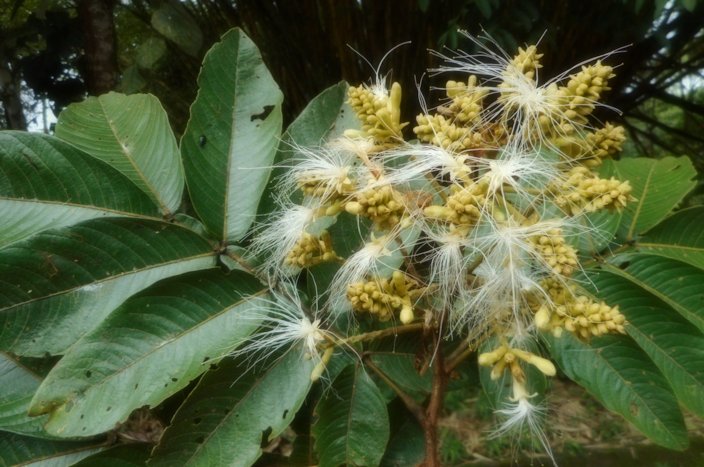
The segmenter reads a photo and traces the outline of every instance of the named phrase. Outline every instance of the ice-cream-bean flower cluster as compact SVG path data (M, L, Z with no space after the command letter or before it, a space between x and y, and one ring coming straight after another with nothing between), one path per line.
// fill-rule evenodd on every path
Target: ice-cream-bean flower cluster
M320 312L326 315L408 323L421 318L444 335L464 338L475 349L487 338L498 338L502 346L478 357L482 365L492 366L492 378L510 374L513 387L512 405L501 413L509 417L502 430L527 421L532 428L537 407L531 403L523 366L531 364L550 377L556 372L552 363L522 347L541 330L559 336L566 330L582 340L608 333L624 333L625 318L617 309L585 293L574 277L581 269L575 239L586 229L599 228L584 221L586 214L602 210L622 210L632 199L629 181L602 178L593 170L620 151L625 138L623 127L608 123L595 128L590 117L608 87L614 69L598 61L540 83L541 56L536 46L525 47L511 59L478 42L484 52L478 56L462 54L447 58L442 71L466 72L466 81L447 81L443 103L417 116L413 129L401 117L402 90L398 82L388 86L382 81L348 88L348 103L359 119L359 127L346 129L343 135L315 148L297 148L279 185L280 210L253 241L253 252L267 255L261 269L270 280L293 276L325 261L338 265ZM343 216L357 217L357 228L335 231L334 224ZM343 257L339 253L341 244L358 246Z

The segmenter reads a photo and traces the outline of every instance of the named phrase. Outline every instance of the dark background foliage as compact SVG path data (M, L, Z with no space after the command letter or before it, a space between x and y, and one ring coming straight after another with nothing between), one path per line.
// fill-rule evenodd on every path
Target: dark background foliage
M428 50L459 49L471 52L476 46L456 32L459 27L474 35L486 32L508 51L540 40L540 51L545 53L543 76L551 77L575 63L626 46L625 52L609 57L606 62L619 68L606 103L622 111L622 115L603 109L599 117L627 125L636 151L645 155L688 154L702 168L704 103L701 80L704 67L704 1L622 0L603 2L527 0L301 0L293 1L253 0L226 1L100 0L3 0L0 18L0 86L2 93L0 127L23 129L28 123L41 127L41 102L46 102L56 114L69 103L113 89L129 92L152 92L165 104L178 134L183 130L196 89L196 78L204 52L227 30L238 25L257 43L285 96L284 124L289 123L318 92L342 79L355 83L369 80L378 64L391 48L408 40L412 43L394 50L380 66L379 72L403 84L405 115L410 119L420 110L415 95L416 84L420 82L422 91L441 85L449 76L429 76L426 70L439 64Z

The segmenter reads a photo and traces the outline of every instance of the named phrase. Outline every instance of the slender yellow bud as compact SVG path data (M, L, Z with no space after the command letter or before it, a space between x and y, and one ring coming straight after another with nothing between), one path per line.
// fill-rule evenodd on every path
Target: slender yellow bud
M335 203L325 208L325 215L328 216L334 216L340 213L343 209L342 204L340 203Z
M545 330L549 329L550 317L550 313L547 307L543 305L539 309L536 313L534 318L536 327L541 330Z
M492 370L490 376L491 380L497 380L502 377L504 371L507 364L507 363L504 358L497 361L497 362L492 368Z
M358 202L354 201L350 201L345 204L345 210L349 213L354 215L358 215L362 213L363 209L362 205Z
M556 369L553 363L546 359L533 354L531 354L530 358L526 360L526 362L538 368L541 372L547 376L554 376L556 373Z
M414 319L415 318L412 307L408 304L404 304L402 308L399 316L400 320L403 324L407 324L411 323Z
M499 359L503 358L506 353L508 349L505 345L503 345L492 351L483 353L479 355L478 359L478 363L482 366L490 366L495 364Z
M314 368L310 376L312 382L316 382L322 375L322 374L326 368L327 364L332 356L334 351L334 347L328 347L324 352L322 356L320 361Z

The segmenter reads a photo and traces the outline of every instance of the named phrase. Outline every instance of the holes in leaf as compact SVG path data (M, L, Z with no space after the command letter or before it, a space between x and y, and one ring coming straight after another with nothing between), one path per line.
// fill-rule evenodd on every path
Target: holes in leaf
M196 425L200 424L202 422L202 418L201 417L197 417L193 419L193 424Z
M86 370L85 373L86 378L91 378L92 374L92 371L88 370Z
M282 417L284 419L285 419L289 411L287 408L286 410L284 410Z
M273 431L271 427L267 427L266 429L262 431L261 443L260 444L262 448L266 447L268 445L269 441L268 442L269 437L272 432Z
M79 418L82 419L84 419L84 414L81 414Z
M200 436L196 438L195 441L197 444L201 444L205 441L205 437L204 436Z
M274 107L274 105L265 105L262 112L258 114L252 114L249 121L253 121L257 119L264 120L268 117L269 114L273 111Z
M205 356L203 360L203 364L204 363L210 360L210 357L206 356Z
M112 411L110 410L112 409L111 406L109 406L106 408L106 412Z
M214 363L212 364L210 364L209 368L212 372L212 370L216 370L218 369L218 365Z
M139 383L136 383L134 386L134 390L137 390L139 386Z

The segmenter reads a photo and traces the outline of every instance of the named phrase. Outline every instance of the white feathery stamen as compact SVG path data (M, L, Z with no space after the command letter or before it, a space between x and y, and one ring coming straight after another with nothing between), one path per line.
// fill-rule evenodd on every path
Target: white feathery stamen
M557 466L548 438L542 427L542 418L544 417L546 410L544 406L531 403L529 399L535 396L528 393L523 383L513 379L513 395L503 408L497 410L494 412L504 419L500 426L490 434L490 438L496 438L510 434L514 434L520 437L526 428L532 437L538 441L552 462L554 466Z
M242 341L236 350L231 353L235 356L245 356L252 366L264 360L273 353L289 349L300 344L305 356L313 359L316 363L320 361L321 357L318 346L328 336L332 336L331 332L321 327L321 320L315 316L309 318L304 311L301 299L294 284L281 282L278 289L271 290L271 298L254 301L254 308L243 313L243 319L260 322L259 330Z
M320 206L315 204L308 206L289 204L283 206L276 214L272 215L270 221L259 226L257 233L252 243L250 250L253 256L267 255L260 269L274 277L294 272L292 268L285 267L283 263L286 257L306 230L314 221Z
M392 184L402 184L421 179L435 172L441 178L448 177L451 182L456 183L468 174L470 169L466 162L471 158L467 155L457 155L435 145L423 144L407 144L383 152L378 156L389 164L386 169L385 179Z
M487 34L480 37L473 37L465 31L459 31L480 49L480 53L472 54L460 51L451 56L436 52L434 54L445 61L446 64L432 71L439 72L465 72L485 79L481 87L500 97L483 109L483 121L501 121L509 126L507 130L514 144L536 149L546 146L559 154L560 150L545 133L541 119L547 118L550 122L550 127L560 136L567 136L562 126L565 122L569 122L571 128L581 134L593 128L585 121L576 121L567 117L566 112L569 108L556 97L557 86L574 71L583 65L603 59L624 49L620 48L608 53L583 61L555 77L540 84L537 68L534 77L528 77L512 63L512 57L502 50L496 41ZM616 110L593 99L583 97L583 106L600 106Z
M437 292L431 286L431 294L439 298L438 307L442 309L448 306L454 297L466 283L467 268L469 260L464 251L467 244L467 237L460 232L444 229L440 230L430 230L426 232L430 240L437 244L429 251L421 254L420 259L424 261L430 260L430 269L428 284L437 286Z
M321 192L315 195L324 203L337 194L344 194L346 187L352 185L355 177L353 173L358 159L355 153L345 150L339 150L334 147L327 146L316 148L309 148L296 146L296 156L281 166L288 168L286 174L279 178L279 192L284 196L289 196L302 185L311 184L320 187Z
M350 305L346 297L347 289L350 284L362 281L367 277L376 276L375 272L379 269L382 258L389 257L393 254L393 245L397 243L398 228L396 231L380 237L373 238L347 259L335 275L329 288L331 292L328 305L334 315L338 315L342 311L350 309Z

